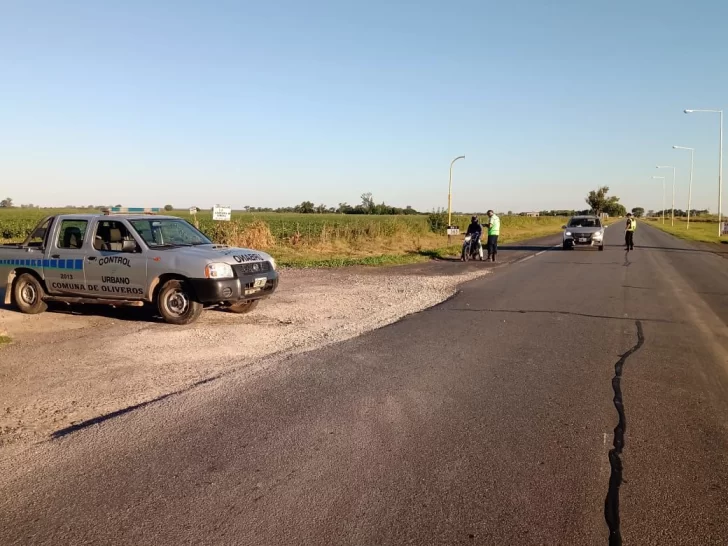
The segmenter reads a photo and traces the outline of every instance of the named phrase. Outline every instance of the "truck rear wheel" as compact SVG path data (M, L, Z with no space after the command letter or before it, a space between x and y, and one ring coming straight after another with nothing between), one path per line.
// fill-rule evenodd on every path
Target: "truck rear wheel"
M258 306L259 300L253 300L251 301L239 302L225 307L225 309L233 313L242 314L246 314L251 312Z
M13 299L16 306L22 313L29 314L38 314L47 310L47 304L42 300L45 296L45 291L39 280L33 275L29 273L24 273L17 278L13 286Z
M201 314L203 309L203 305L194 299L194 296L189 286L185 281L179 280L170 280L165 283L158 292L157 299L157 307L165 322L177 325L182 325L189 324L197 320Z

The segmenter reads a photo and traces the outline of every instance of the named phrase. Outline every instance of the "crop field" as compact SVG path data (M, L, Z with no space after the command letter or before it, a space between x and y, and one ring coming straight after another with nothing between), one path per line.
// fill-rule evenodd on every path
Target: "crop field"
M446 216L442 214L389 216L365 215L233 212L231 222L214 222L210 211L201 211L193 218L187 210L175 210L167 214L184 218L194 223L209 237L217 243L268 250L283 263L291 265L342 265L352 263L399 263L424 259L435 249L444 250L448 242L445 234ZM41 219L52 214L65 213L92 214L98 211L87 209L0 209L0 242L17 242L23 240ZM558 217L531 218L518 216L502 216L501 243L507 243L557 233L566 219ZM469 216L453 216L453 222L464 231L469 223ZM460 238L455 238L448 252L456 253Z

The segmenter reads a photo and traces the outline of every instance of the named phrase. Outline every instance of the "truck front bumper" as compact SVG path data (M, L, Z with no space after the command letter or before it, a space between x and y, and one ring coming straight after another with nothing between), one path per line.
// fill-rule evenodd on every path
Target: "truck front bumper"
M199 302L208 305L224 303L231 303L261 299L269 296L277 289L279 278L277 271L269 272L228 279L191 279L190 281L196 297Z

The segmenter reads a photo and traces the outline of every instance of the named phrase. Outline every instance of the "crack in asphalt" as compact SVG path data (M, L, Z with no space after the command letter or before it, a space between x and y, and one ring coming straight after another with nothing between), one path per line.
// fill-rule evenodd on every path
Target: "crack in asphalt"
M619 320L630 321L663 323L670 324L683 324L683 322L674 321L666 319L652 318L640 318L620 316L600 315L591 314L567 311L551 310L524 310L506 309L472 308L452 308L441 310L446 311L473 312L507 313L522 314L554 314L576 316L589 318Z
M615 365L615 372L611 382L614 394L613 402L618 414L618 423L614 429L613 446L608 455L611 469L608 491L605 499L604 512L605 520L609 530L609 546L622 546L622 540L620 524L619 501L620 486L623 482L622 474L623 470L621 455L625 445L625 436L627 428L626 416L622 397L621 382L624 366L628 358L640 349L643 345L645 340L641 321L637 320L635 324L637 329L637 343L621 356Z

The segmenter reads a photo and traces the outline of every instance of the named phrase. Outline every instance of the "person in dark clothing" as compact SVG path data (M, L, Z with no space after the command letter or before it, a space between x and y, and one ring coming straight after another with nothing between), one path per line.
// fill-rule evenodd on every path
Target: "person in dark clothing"
M477 216L472 216L471 221L468 227L466 234L472 236L474 240L475 244L477 244L478 252L482 261L482 253L483 255L481 240L483 228L479 221ZM463 258L464 260L465 245L463 245Z
M483 229L479 221L477 216L472 216L471 221L468 227L467 231L467 235L472 235L476 234L481 237Z

